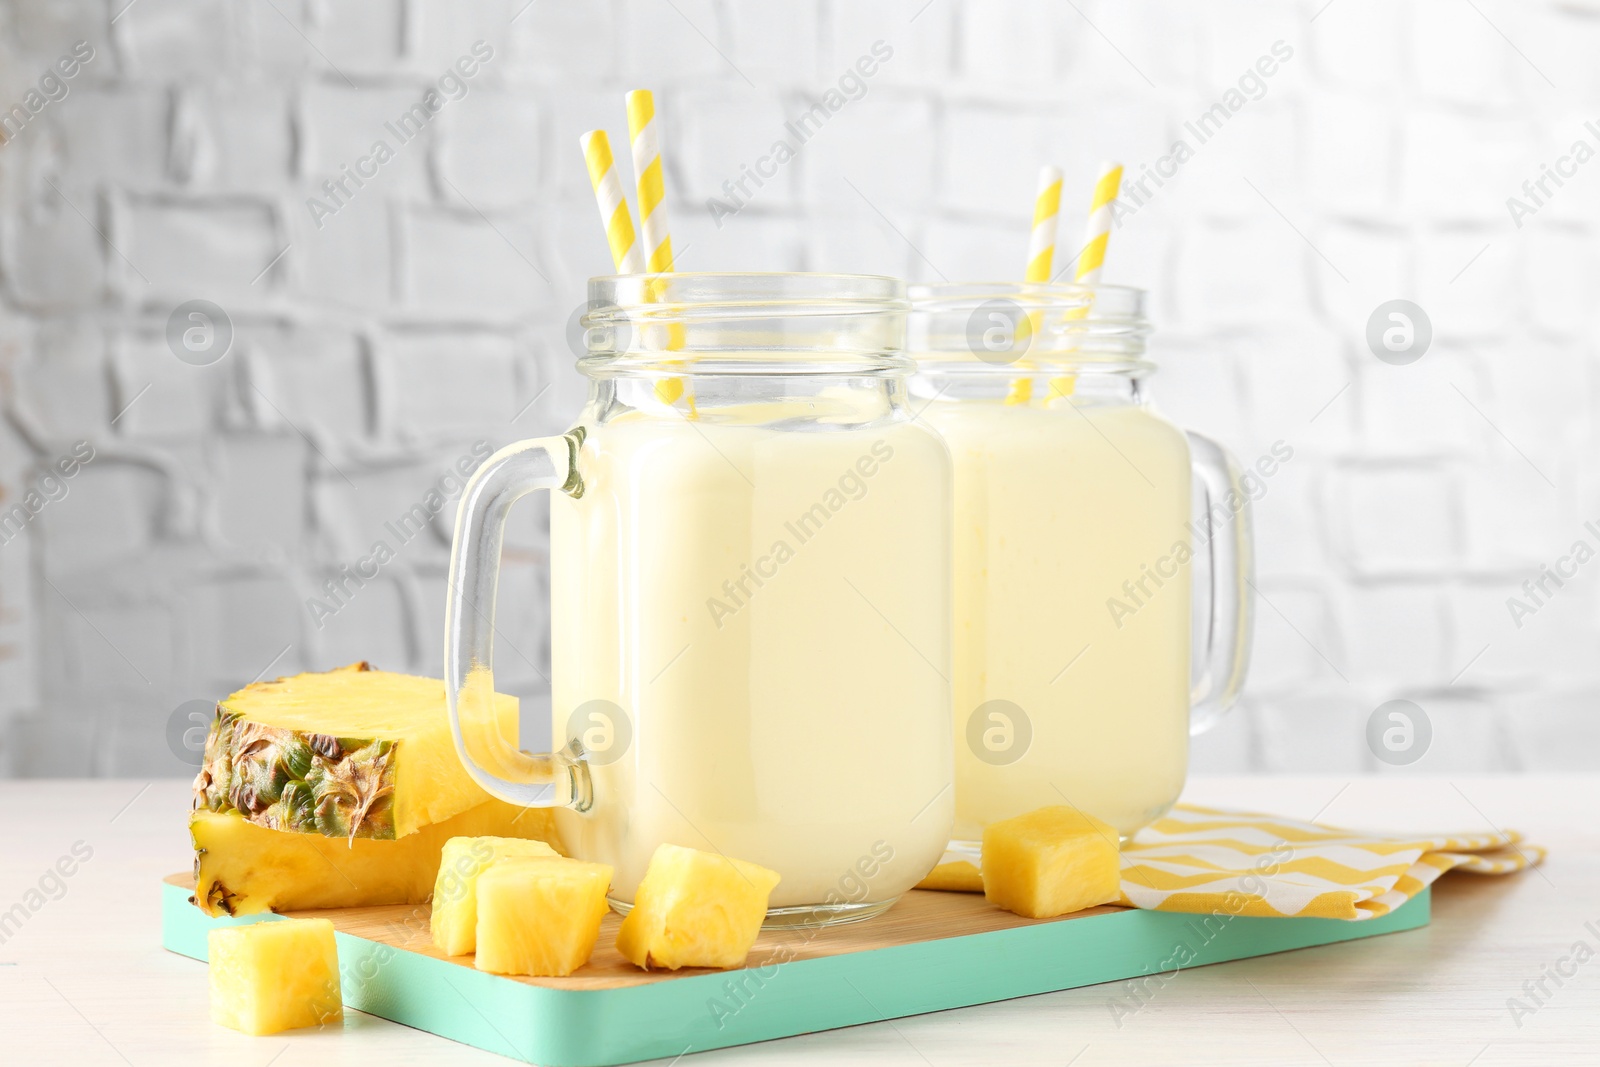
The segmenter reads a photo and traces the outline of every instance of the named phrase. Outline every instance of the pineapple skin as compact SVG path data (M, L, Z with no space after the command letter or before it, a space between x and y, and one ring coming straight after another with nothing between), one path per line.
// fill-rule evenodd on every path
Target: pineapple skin
M498 861L476 880L476 969L499 974L550 977L566 977L589 961L597 942L602 919L610 908L606 900L614 871L610 865L555 858L517 857Z
M351 839L394 840L486 802L490 795L472 781L455 753L442 681L373 670L364 662L326 672L308 673L250 685L219 702L208 733L202 765L194 784L195 806L214 811L239 811L247 820L268 828ZM496 694L493 712L505 737L517 737L518 702L512 697Z
M735 968L743 965L758 935L772 889L781 881L777 873L753 863L665 843L655 850L635 896L634 904L619 928L616 945L622 956L639 967L676 970L685 967Z
M1051 806L991 824L984 831L982 842L982 875L985 898L1000 907L1029 918L1049 918L1120 900L1120 857L1117 831L1104 822L1068 806Z
M210 1012L213 1022L256 1036L338 1022L343 1018L339 968L333 924L325 919L297 919L210 930L208 936Z
M245 820L241 813L198 810L190 814L190 832L196 851L196 891L192 899L207 915L245 915L271 911L395 904L420 904L428 901L440 870L443 848L452 837L485 835L541 841L560 849L552 812L547 809L523 809L494 799L466 812L395 841L359 839L352 841L269 829Z
M491 836L453 837L444 845L432 896L430 932L435 948L448 957L473 953L477 947L478 903L477 887L482 876L503 861L520 857L559 858L559 854L543 841Z

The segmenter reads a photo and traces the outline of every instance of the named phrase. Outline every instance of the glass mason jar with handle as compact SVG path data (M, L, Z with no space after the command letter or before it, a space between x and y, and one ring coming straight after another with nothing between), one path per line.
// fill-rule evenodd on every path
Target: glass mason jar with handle
M590 380L587 403L570 432L506 447L485 463L462 494L449 575L445 676L458 749L476 780L495 795L523 805L554 806L568 853L614 866L613 905L626 911L654 849L664 841L758 863L780 873L767 922L797 925L864 919L886 908L936 863L948 838L953 813L950 701L951 468L946 446L910 410L903 283L869 276L677 273L592 279L582 371ZM515 500L540 488L551 491L552 753L535 755L498 733L489 714L496 583L505 518Z
M971 853L987 824L1043 806L1069 804L1101 818L1125 837L1170 809L1185 783L1190 733L1205 729L1234 702L1245 676L1251 628L1249 499L1237 465L1221 446L1166 422L1149 403L1144 293L1120 287L998 283L913 287L908 347L919 366L914 403L947 441L955 464L955 628L956 850Z

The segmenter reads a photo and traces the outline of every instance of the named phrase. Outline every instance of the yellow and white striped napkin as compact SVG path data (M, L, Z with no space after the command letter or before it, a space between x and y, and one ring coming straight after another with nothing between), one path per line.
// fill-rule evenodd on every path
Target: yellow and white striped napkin
M1506 874L1532 867L1546 858L1545 848L1525 843L1517 831L1471 834L1398 836L1341 829L1275 816L1178 804L1168 815L1139 831L1122 850L1122 904L1136 908L1187 913L1364 920L1384 915L1417 895L1445 872L1453 869L1480 874ZM981 876L968 858L947 852L945 861L918 888L982 892Z
M1222 911L1237 915L1317 917L1362 920L1382 916L1414 897L1446 871L1454 869L1483 874L1512 873L1539 863L1546 856L1543 847L1524 844L1516 831L1457 835L1395 836L1338 829L1274 816L1182 805L1140 832L1122 851L1122 903L1143 909L1196 913Z

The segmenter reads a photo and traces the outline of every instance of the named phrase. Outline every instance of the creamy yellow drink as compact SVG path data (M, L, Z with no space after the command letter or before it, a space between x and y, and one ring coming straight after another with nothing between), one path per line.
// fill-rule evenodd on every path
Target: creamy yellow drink
M1074 397L1043 404L1005 404L999 399L935 399L923 412L951 449L955 472L954 700L957 810L954 841L976 841L989 823L1049 805L1072 804L1128 834L1163 813L1180 793L1186 775L1190 687L1190 459L1185 434L1138 403L1093 403Z
M663 842L726 854L779 872L772 908L890 901L917 882L938 859L950 835L950 607L948 582L951 492L948 451L932 430L888 409L866 419L851 403L823 396L716 408L702 396L693 421L676 411L626 411L587 431L578 458L582 495L552 494L553 738L558 748L595 720L588 709L616 707L627 721L589 744L596 806L588 812L557 811L564 842L573 855L615 866L612 898L629 903L655 847Z

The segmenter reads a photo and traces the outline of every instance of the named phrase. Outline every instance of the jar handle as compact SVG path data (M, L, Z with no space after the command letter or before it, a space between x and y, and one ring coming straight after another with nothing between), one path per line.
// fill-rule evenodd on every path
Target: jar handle
M458 756L473 779L489 793L507 802L529 807L569 806L584 812L593 805L593 789L582 746L574 740L558 753L529 753L505 735L495 714L492 662L495 607L504 531L510 508L516 501L537 490L559 490L578 497L584 488L576 466L581 430L563 435L519 442L494 453L468 481L460 502L449 565L445 633L445 682L451 726Z
M1196 603L1191 664L1191 736L1210 729L1236 703L1247 673L1253 632L1253 540L1250 501L1237 460L1217 442L1193 432L1187 433L1194 479L1194 516L1189 528L1194 541L1193 578Z

